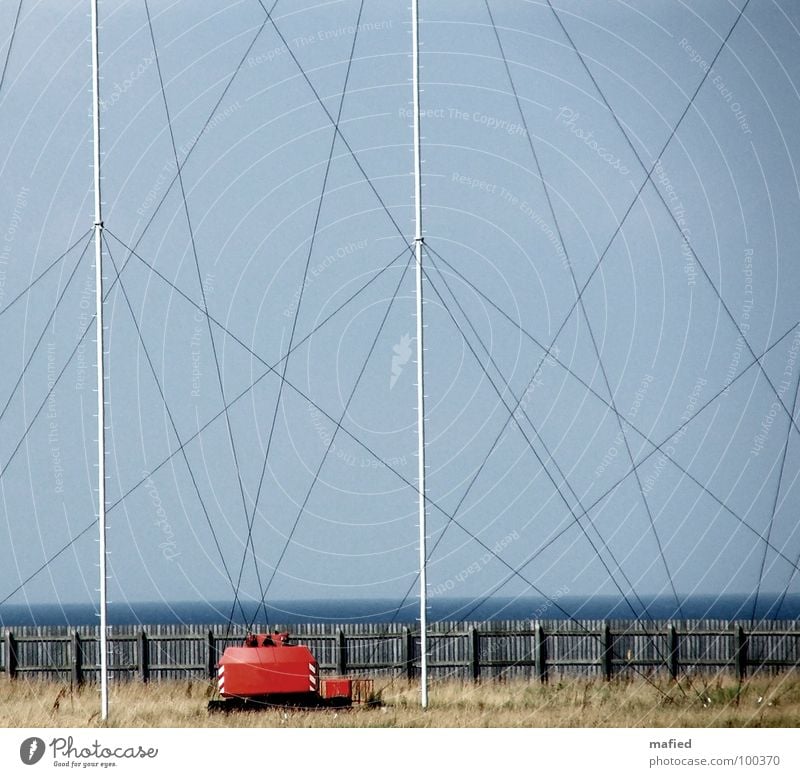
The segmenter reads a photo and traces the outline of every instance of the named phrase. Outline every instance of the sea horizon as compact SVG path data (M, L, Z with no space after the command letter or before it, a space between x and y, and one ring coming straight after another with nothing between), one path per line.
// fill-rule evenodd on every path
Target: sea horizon
M520 620L620 619L625 620L674 620L697 619L748 620L795 620L800 618L800 595L761 594L755 611L753 605L754 595L695 595L682 598L680 610L672 597L641 597L635 601L603 596L587 597L563 596L549 600L537 597L479 599L459 598L437 598L429 601L429 618L430 622ZM259 602L162 602L110 603L108 607L109 625L251 623L281 625L317 623L385 623L412 624L418 620L418 602L413 600L404 602L388 599L310 600L277 600L264 607ZM90 604L69 604L33 603L0 606L0 627L29 626L76 626L95 625L98 621L97 606Z

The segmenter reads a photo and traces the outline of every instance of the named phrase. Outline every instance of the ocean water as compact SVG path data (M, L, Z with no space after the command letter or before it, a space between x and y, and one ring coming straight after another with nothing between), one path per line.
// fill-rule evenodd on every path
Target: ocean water
M277 624L326 623L414 623L418 616L417 601L406 602L399 610L400 601L355 599L349 600L271 601L265 610L255 602L233 607L231 602L201 602L109 604L109 622L113 625L144 624L218 624L251 622ZM563 597L550 600L531 598L477 600L437 598L429 600L429 620L434 621L484 621L511 619L569 619L636 618L653 619L704 618L749 620L753 615L753 596L688 596L681 604L681 612L677 611L674 599L666 598L643 599L646 610L640 607L635 611L624 601L606 597ZM98 622L97 609L91 605L32 604L0 606L0 627L32 625L92 625ZM761 593L755 619L792 620L800 618L800 595L785 596L779 611L775 609L781 596Z

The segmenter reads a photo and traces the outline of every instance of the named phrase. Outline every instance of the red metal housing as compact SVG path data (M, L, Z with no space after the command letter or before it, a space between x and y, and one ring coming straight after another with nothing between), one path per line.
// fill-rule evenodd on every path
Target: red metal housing
M227 647L218 665L218 682L220 695L225 698L236 697L254 697L276 695L318 693L318 664L312 653L304 645L287 645L288 634L259 634L248 636L243 647Z

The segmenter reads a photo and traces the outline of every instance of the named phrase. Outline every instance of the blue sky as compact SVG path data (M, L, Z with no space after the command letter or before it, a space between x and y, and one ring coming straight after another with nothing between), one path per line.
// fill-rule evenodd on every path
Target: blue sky
M584 2L493 2L482 1L421 3L424 212L426 244L426 375L432 592L471 597L555 592L653 595L797 592L798 431L788 432L800 367L797 142L800 14L791 2L752 0L739 20L740 3ZM417 569L414 290L407 246L413 232L409 13L404 3L352 2L279 2L270 23L258 2L150 2L152 34L143 2L100 2L107 286L126 267L107 298L111 587L114 600L225 600L240 572L245 596L277 598L403 597ZM92 250L80 259L92 222L88 3L25 2L0 93L0 324L3 328L0 435L3 597L93 521L95 446L93 333L76 348L93 306ZM10 602L91 601L96 587L94 531L89 530ZM17 3L0 8L4 62ZM13 307L5 307L60 254L77 245ZM243 550L256 499L253 541L258 564ZM268 368L287 365L285 388Z

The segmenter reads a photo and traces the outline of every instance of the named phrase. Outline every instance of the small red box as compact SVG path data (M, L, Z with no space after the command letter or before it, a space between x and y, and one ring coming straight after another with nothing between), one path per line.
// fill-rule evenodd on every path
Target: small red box
M322 697L326 699L339 698L351 698L352 692L352 680L345 678L326 678L322 680Z

